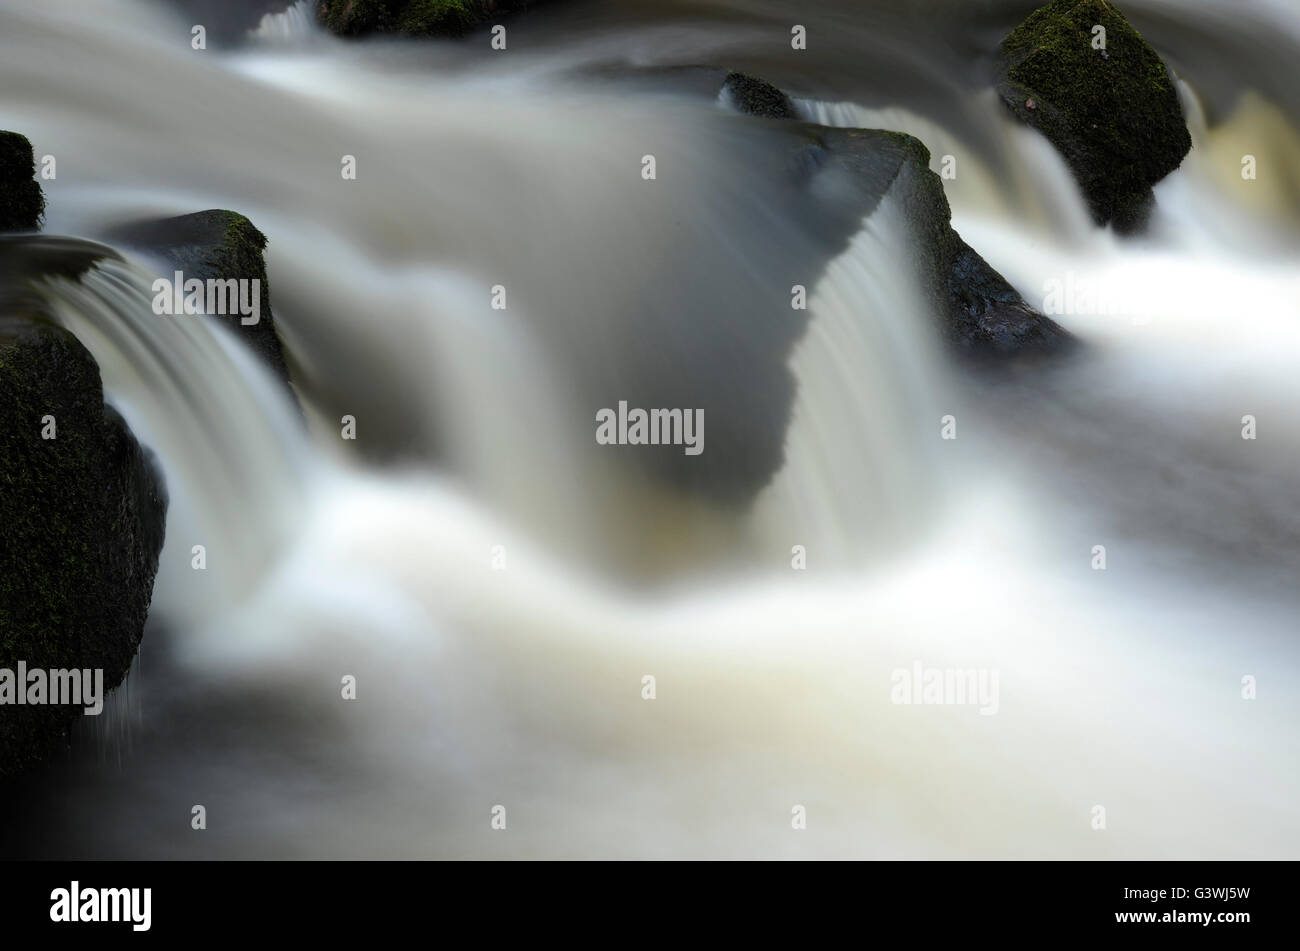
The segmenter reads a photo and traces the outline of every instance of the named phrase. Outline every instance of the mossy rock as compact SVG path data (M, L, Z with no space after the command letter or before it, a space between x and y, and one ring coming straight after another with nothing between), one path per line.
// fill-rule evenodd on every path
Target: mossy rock
M152 458L141 448L116 411L105 405L98 366L88 351L68 332L26 316L0 321L0 522L4 527L0 556L0 668L15 670L20 660L30 669L103 669L105 691L124 679L142 638L165 529L166 493ZM82 707L4 705L0 707L0 776L20 773L65 741L72 724L83 715ZM54 438L42 438L52 416Z
M788 96L778 88L767 82L741 73L733 72L727 75L722 89L735 108L742 112L766 118L781 119L793 119L797 117L793 106Z
M510 13L530 5L530 0L320 0L317 10L319 21L333 33L346 37L358 37L376 33L389 33L415 37L432 36L460 36L498 15Z
M1173 79L1161 58L1112 3L1101 0L1054 0L1034 12L1002 42L998 55L998 92L1005 103L1018 118L1041 132L1063 155L1081 187L1095 221L1128 233L1143 227L1153 203L1151 187L1179 166L1192 146ZM1093 48L1095 26L1104 27L1105 49Z
M213 315L217 319L225 320L240 339L262 358L280 380L288 383L289 374L281 342L275 329L264 257L267 238L245 216L233 211L213 209L176 217L135 222L115 228L107 234L110 240L154 256L171 268L182 272L185 279L256 280L260 282L259 322L243 325L239 314ZM172 273L162 275L170 280Z
M39 183L34 180L35 160L32 146L27 138L15 132L0 131L0 232L34 231L39 229L45 209L45 200Z

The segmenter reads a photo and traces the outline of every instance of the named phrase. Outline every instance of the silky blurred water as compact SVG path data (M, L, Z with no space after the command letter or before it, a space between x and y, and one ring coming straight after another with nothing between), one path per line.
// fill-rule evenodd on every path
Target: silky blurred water
M1297 848L1295 578L1300 561L1297 209L1295 92L1286 77L1300 16L1276 4L1124 4L1180 75L1195 151L1163 184L1150 235L1126 241L1092 227L1067 169L1048 144L1012 123L980 76L991 49L1033 4L664 4L565 4L512 22L507 54L479 42L337 42L298 10L263 21L245 45L196 52L186 20L160 4L0 3L0 120L58 159L46 231L96 237L123 220L222 206L245 212L267 235L272 302L309 424L304 434L275 384L211 322L166 323L148 311L149 260L107 265L78 286L53 281L41 293L100 360L107 393L163 462L173 500L149 635L117 711L130 737L103 730L19 790L31 820L6 848L40 856L414 856L1294 857ZM784 85L809 121L910 131L958 169L945 185L961 235L1040 309L1054 284L1101 288L1115 306L1055 315L1087 345L1068 365L984 378L950 365L911 269L900 209L892 195L831 255L770 189L792 132L655 83L612 79L611 66L743 66ZM683 489L593 443L593 398L642 391L715 399L760 433L784 412L785 377L761 360L786 346L793 387L780 467L746 505ZM1000 712L891 704L891 671L917 663L1000 671ZM770 287L809 282L806 315L770 305ZM358 418L359 448L338 438L342 413ZM789 51L789 24L808 25L809 50ZM189 830L192 804L208 806L209 830ZM209 570L190 569L193 544L207 546ZM808 830L790 830L793 805L808 807ZM644 153L657 156L658 180L639 178ZM510 814L504 835L488 825L495 804ZM1244 153L1258 157L1258 180L1240 178ZM357 181L340 178L342 155L357 156ZM511 295L504 312L487 305L494 284ZM1258 700L1240 699L1244 675L1259 678ZM357 677L357 701L340 699L342 676ZM1259 439L1240 439L1245 414L1258 418ZM1107 570L1092 570L1094 545L1107 547ZM1089 827L1095 805L1109 816L1105 833Z

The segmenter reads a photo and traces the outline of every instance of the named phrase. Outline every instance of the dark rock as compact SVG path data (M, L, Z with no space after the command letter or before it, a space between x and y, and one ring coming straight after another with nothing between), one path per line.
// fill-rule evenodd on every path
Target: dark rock
M346 37L358 37L376 33L387 33L414 37L435 36L459 36L499 15L515 12L531 4L531 0L319 0L318 20L333 33Z
M110 240L152 255L169 268L181 271L186 279L255 280L260 282L260 318L257 324L243 324L238 313L216 317L228 322L232 330L256 352L282 381L288 382L289 374L281 343L275 329L263 252L267 243L266 237L243 215L228 210L209 210L177 217L142 221L113 228L107 235ZM162 275L171 280L172 273Z
M35 161L32 146L27 138L15 132L0 131L0 232L36 231L40 226L45 207L44 195L39 184L35 179Z
M976 358L1003 358L1014 355L1046 354L1067 347L1075 341L1064 329L1026 304L1019 294L950 227L951 212L940 177L929 169L930 153L921 141L905 134L881 130L838 129L806 125L810 142L797 150L790 161L791 175L805 185L831 168L850 182L859 200L842 204L842 231L871 211L891 188L899 188L906 214L918 238L923 282L942 318L943 334L960 353ZM754 96L732 98L742 110L772 116L778 113L776 96L789 103L783 93L763 81L741 76ZM747 107L756 101L757 109Z
M1113 5L1105 0L1054 0L1033 13L1003 41L998 54L998 91L1005 104L1018 118L1044 134L1063 155L1079 183L1097 224L1113 223L1119 231L1135 231L1144 225L1152 204L1151 187L1181 164L1191 145L1174 82L1161 58ZM1106 50L1093 49L1093 26L1105 27Z
M142 637L165 530L166 492L151 456L141 448L117 413L104 403L98 367L89 352L66 331L30 318L10 318L0 323L0 535L0 668L15 670L20 660L30 669L102 669L105 692L124 679ZM65 739L83 708L63 705L24 706L0 705L0 775L12 775L34 764ZM54 417L55 439L42 439L45 416Z
M635 304L634 319L610 319L599 324L603 345L618 358L571 367L574 396L595 411L625 399L629 407L700 407L706 411L708 450L690 457L674 446L658 452L634 445L592 447L682 494L726 506L747 506L782 467L798 388L790 360L809 327L807 311L791 311L792 284L812 290L863 229L863 222L888 195L908 222L893 236L918 262L918 286L928 292L933 324L920 329L944 338L972 365L989 364L995 371L1052 358L1075 342L1064 330L1034 310L952 230L942 179L929 169L929 152L915 137L889 131L838 129L789 120L730 124L708 143L712 166L743 170L744 189L721 192L712 206L707 237L682 230L682 238L659 249L641 278L647 285L680 287L680 294L646 293ZM621 71L610 65L604 76L635 87L653 83L706 104L717 99L727 75L698 67ZM559 337L550 342L562 360L589 347L587 324L575 324L574 339ZM735 235L734 254L700 253L701 243L719 235ZM779 225L769 240L753 240L749 230ZM595 268L614 266L617 254L582 264Z
M586 362L572 372L574 396L596 410L625 399L629 407L700 407L706 411L708 450L696 457L632 445L595 447L683 494L727 506L749 504L785 463L786 443L798 389L790 360L808 328L808 313L790 309L793 283L811 290L863 230L863 222L888 195L906 221L891 238L913 255L918 267L917 284L929 294L930 331L971 363L1006 371L1011 365L1049 360L1075 342L1063 329L1034 310L952 230L942 179L929 169L929 152L915 137L889 131L838 129L789 120L731 124L707 144L716 167L743 169L744 190L718 194L707 239L683 229L682 239L660 249L643 280L681 288L678 294L647 293L636 303L635 319L607 320L599 325L603 343L617 359ZM717 98L727 74L717 72L708 88L698 85L707 70L626 71L625 83L660 82L706 103ZM734 254L699 253L701 242L716 235L736 235ZM553 340L558 355L583 351L586 341ZM771 240L751 240L745 231L778 225Z
M765 81L739 73L733 72L728 74L724 82L723 89L733 104L739 111L766 118L781 119L793 119L798 117L788 96L778 88Z
M919 245L923 287L928 291L941 321L943 335L960 354L977 359L1001 359L1014 356L1043 355L1066 349L1075 339L1056 323L1030 307L1013 287L951 228L951 212L940 177L929 168L930 154L922 142L908 135L885 131L824 129L819 133L832 154L858 171L864 188L881 195L880 181L892 166L895 172L888 186L897 189Z

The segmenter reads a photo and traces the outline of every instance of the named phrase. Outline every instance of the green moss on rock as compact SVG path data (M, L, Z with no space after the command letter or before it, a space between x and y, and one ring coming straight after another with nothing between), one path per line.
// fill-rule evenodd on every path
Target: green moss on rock
M259 280L259 323L244 325L238 314L213 315L228 322L232 330L256 352L282 381L288 382L289 374L281 343L275 328L264 256L268 238L243 215L229 210L213 209L176 217L136 222L113 229L108 236L111 240L156 256L189 279Z
M530 4L530 0L320 0L317 10L319 22L339 36L357 37L375 33L391 33L409 36L460 36L495 16L519 10Z
M490 4L466 0L412 0L402 14L398 24L399 32L413 36L448 35L458 35L467 31L490 16Z
M321 0L317 12L319 21L332 32L341 36L359 36L374 32L381 32L393 28L396 20L390 20L390 7L394 5L386 0Z
M39 183L34 180L35 162L32 146L27 138L15 132L0 131L0 232L33 231L39 229L45 207L45 200Z
M1080 184L1094 219L1101 225L1113 221L1118 229L1132 232L1143 225L1152 205L1151 186L1178 167L1191 146L1175 85L1164 62L1112 3L1101 0L1054 0L1033 13L1005 39L998 53L1000 97L1019 119L1042 132L1063 155ZM1105 49L1094 48L1094 26L1105 28Z
M97 364L87 350L65 330L33 321L8 319L0 324L0 522L4 527L0 552L0 668L15 669L21 660L31 669L102 668L106 690L118 685L126 675L143 633L165 527L166 496L158 471L114 410L105 406ZM32 765L65 738L73 722L83 714L79 706L0 706L0 776L14 774ZM42 438L49 417L53 417L54 439Z

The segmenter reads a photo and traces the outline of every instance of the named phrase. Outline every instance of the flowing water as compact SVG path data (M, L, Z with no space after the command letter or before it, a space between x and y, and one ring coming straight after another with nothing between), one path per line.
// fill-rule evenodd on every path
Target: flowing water
M27 820L4 848L38 856L430 856L1295 857L1297 847L1295 575L1300 565L1300 306L1297 94L1280 81L1300 44L1300 14L1276 3L1124 4L1178 71L1195 151L1163 184L1150 235L1127 241L1093 228L1067 170L1048 144L1010 121L982 79L990 50L1032 3L820 3L816 15L787 0L557 5L512 22L506 54L479 42L340 42L316 29L306 4L265 19L242 44L199 51L172 7L128 0L0 2L0 121L58 159L45 231L96 239L121 221L220 206L245 212L266 235L273 302L307 427L269 376L211 321L150 313L151 260L108 261L80 282L42 281L39 293L99 359L108 396L162 461L172 501L150 626L130 680L68 755L15 791ZM784 85L809 121L912 132L958 171L946 184L957 230L1037 307L1063 287L1061 322L1088 345L1066 366L977 377L949 363L915 280L894 195L837 245L810 231L770 189L791 133L632 67L734 64ZM702 455L737 464L706 485L680 482L594 444L592 409L638 393L720 408ZM998 712L892 704L891 671L914 666L998 670ZM757 492L743 504L712 490L732 478ZM809 51L788 51L793 22L809 25ZM807 314L789 310L789 285L808 284ZM744 457L776 429L778 456ZM341 415L357 417L357 443L340 439ZM208 830L190 830L192 805L207 807ZM808 830L791 832L793 805L807 807ZM1257 156L1258 180L1240 178L1244 153ZM357 701L340 699L342 676L357 677ZM658 179L641 180L642 155L656 156ZM1259 439L1240 438L1246 414L1258 418ZM505 833L488 824L495 805L508 809ZM208 570L190 568L195 544L206 546ZM343 155L356 156L357 180L339 175ZM488 306L496 284L508 289L507 309ZM1241 699L1246 675L1258 677L1258 699Z

